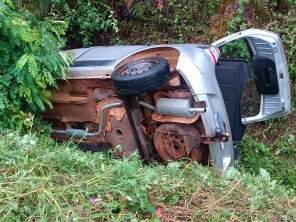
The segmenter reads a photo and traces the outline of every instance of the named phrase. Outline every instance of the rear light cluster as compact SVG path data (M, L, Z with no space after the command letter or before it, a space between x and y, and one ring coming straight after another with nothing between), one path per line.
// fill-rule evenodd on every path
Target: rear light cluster
M207 52L211 58L214 63L217 64L220 53L220 51L218 47L211 47L207 49Z

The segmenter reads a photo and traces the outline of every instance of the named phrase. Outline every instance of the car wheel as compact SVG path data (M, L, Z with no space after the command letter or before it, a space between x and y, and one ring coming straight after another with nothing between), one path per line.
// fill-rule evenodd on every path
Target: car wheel
M129 96L133 96L157 90L167 81L169 76L170 70L168 62L166 59L159 57L150 57L136 60L129 62L115 69L111 77L113 86L116 92L122 95Z

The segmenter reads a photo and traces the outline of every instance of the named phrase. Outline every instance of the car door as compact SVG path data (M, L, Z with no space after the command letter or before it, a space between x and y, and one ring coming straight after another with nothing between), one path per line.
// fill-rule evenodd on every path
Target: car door
M246 40L251 51L252 57L251 62L254 72L257 91L261 95L260 110L258 114L253 116L249 116L242 118L242 123L245 124L268 120L269 119L275 118L286 115L291 111L290 83L288 69L284 49L280 37L274 33L269 31L254 29L250 29L244 31L238 32L213 42L211 46L220 47L235 40L244 39Z

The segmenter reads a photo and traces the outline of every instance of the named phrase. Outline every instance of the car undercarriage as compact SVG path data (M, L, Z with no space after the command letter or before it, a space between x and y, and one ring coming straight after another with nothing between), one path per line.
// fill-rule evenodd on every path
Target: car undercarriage
M110 150L118 157L126 157L137 151L144 162L163 161L171 161L185 158L213 166L222 172L234 163L234 144L242 139L245 131L245 124L269 119L285 115L290 111L290 99L289 78L286 61L281 42L276 34L260 30L248 30L217 41L210 46L202 45L123 46L97 47L77 49L71 51L75 61L69 71L69 80L59 80L58 89L54 89L51 99L54 108L43 113L44 119L52 123L52 136L60 142L71 138L81 146L94 150ZM239 60L219 60L219 47L225 43L244 36L253 52L252 63L255 68L251 69L248 62ZM250 78L252 72L254 72L257 90L261 94L259 115L242 118L240 102L246 81Z
M168 81L159 89L155 92L143 94L139 96L120 96L114 91L111 79L71 79L67 81L60 81L59 90L56 91L51 99L54 104L54 109L49 111L44 114L44 119L53 119L54 138L62 141L72 136L75 141L87 145L97 145L98 149L102 148L114 149L114 154L119 157L129 156L141 146L140 153L144 160L148 162L159 159L165 161L176 160L181 159L186 157L208 164L209 158L209 149L208 145L213 138L207 137L199 113L191 113L186 109L193 98L187 86L181 76L171 67L172 72L169 73ZM195 103L197 109L203 110L204 103ZM155 110L155 104L158 104L158 110L161 109L160 113ZM174 110L179 110L179 113L174 113ZM175 109L177 105L180 109Z

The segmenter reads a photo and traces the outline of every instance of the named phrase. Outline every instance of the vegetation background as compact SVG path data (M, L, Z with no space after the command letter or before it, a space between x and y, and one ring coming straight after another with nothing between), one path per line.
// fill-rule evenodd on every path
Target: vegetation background
M296 114L295 107L289 116L280 119L254 125L250 128L241 145L241 163L221 177L213 169L205 168L194 163L181 162L164 165L157 164L148 166L142 166L137 156L121 160L112 158L111 154L93 154L80 152L72 143L57 144L48 138L49 127L40 120L40 112L52 106L49 101L50 87L56 87L56 78L66 78L66 71L72 60L60 50L95 45L162 43L210 43L214 40L236 31L253 27L271 30L279 34L285 46L289 67L293 97L293 108L295 103L296 79L296 0L207 0L203 1L187 0L112 0L0 0L0 128L0 221L186 221L296 221L296 215ZM222 50L225 55L231 50L238 49L237 57L242 58L246 56L243 43L238 42L226 47Z

